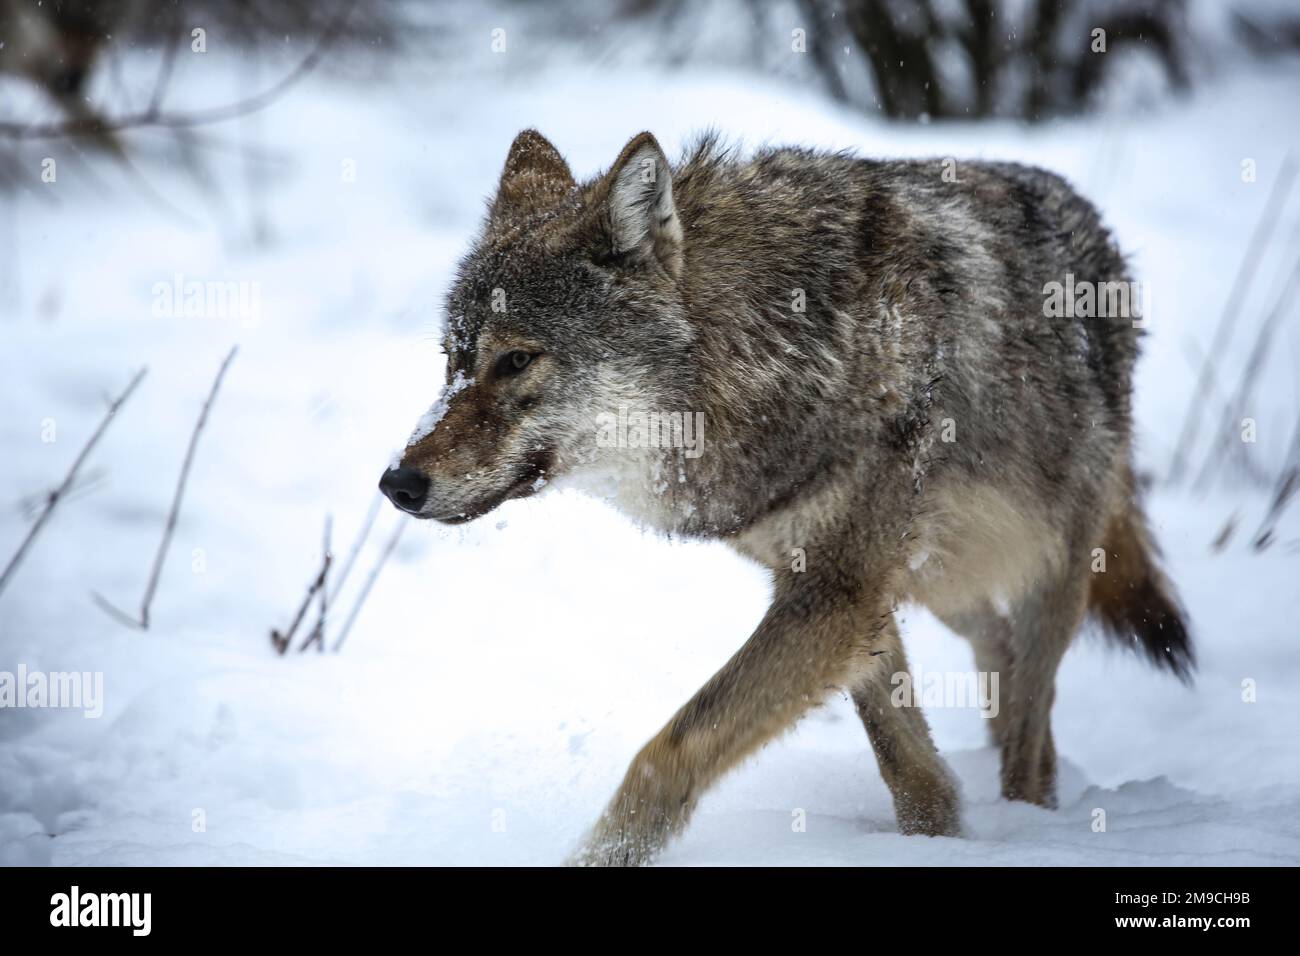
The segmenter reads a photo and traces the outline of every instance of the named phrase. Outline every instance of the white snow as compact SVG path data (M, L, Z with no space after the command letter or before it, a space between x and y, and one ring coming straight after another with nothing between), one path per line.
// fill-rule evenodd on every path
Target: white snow
M61 506L0 602L0 668L103 673L103 717L91 720L72 710L0 709L0 862L73 864L558 863L597 816L635 752L743 641L765 610L763 575L722 546L668 542L639 531L601 503L561 489L456 530L423 522L407 531L340 654L273 656L268 631L286 626L318 567L322 524L332 513L334 552L343 556L365 514L396 429L405 429L444 374L436 343L441 296L516 131L538 126L584 175L608 165L631 135L650 128L670 152L710 123L752 145L769 141L856 148L867 154L1008 158L1042 164L1066 174L1100 205L1158 302L1140 368L1136 404L1142 465L1163 470L1193 384L1189 349L1203 350L1282 154L1300 146L1293 108L1297 69L1223 77L1189 100L1026 131L1009 124L886 126L794 86L696 66L673 73L568 62L518 76L501 57L463 79L427 71L353 85L316 75L256 120L274 160L259 167L261 198L250 202L240 164L217 152L210 187L165 164L159 135L136 136L152 187L193 221L144 196L110 163L87 163L60 143L34 144L24 156L59 158L59 181L0 199L0 363L0 559L27 530L15 503L58 482L113 394L143 362L151 372L91 459L105 479ZM691 828L662 858L665 864L1143 864L1300 863L1300 671L1295 513L1271 549L1257 555L1245 543L1268 502L1258 490L1223 488L1200 497L1156 487L1149 502L1159 539L1196 628L1202 670L1191 690L1089 637L1068 652L1060 676L1053 727L1063 766L1057 812L999 800L996 757L975 709L929 711L936 739L964 789L964 838L903 838L853 707L839 694L703 797ZM125 631L91 604L91 589L129 608L141 594L191 428L221 357L234 341L241 346L204 432L148 634ZM196 281L259 281L261 319L154 317L149 290L178 273ZM1294 422L1297 337L1293 314L1259 389L1257 461L1275 473ZM913 666L929 672L972 669L971 651L928 614L905 610L902 623ZM336 610L345 609L399 517L387 506ZM1252 329L1286 260L1266 264L1242 326ZM1250 344L1240 338L1220 361L1221 389L1230 388ZM1236 511L1243 529L1220 555L1208 544ZM233 81L240 63L215 50L204 67ZM213 129L217 142L237 144L250 125ZM1300 204L1291 203L1277 235L1294 235ZM1242 159L1257 160L1259 182L1241 181ZM249 238L259 219L270 234L261 246Z
M445 416L452 399L474 383L474 379L464 375L463 371L457 371L452 380L440 394L437 400L419 419L407 442L409 448L429 435Z

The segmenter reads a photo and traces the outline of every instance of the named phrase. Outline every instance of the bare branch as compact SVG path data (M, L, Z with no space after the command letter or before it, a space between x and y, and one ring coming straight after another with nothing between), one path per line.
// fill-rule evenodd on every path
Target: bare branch
M45 507L0 575L0 594L2 592L30 548L33 542L51 516L55 507L65 496L76 480L78 472L118 411L133 393L147 372L147 367L139 370L119 397L110 402L106 415L75 459L69 471L60 485L48 494Z
M1204 488L1227 456L1235 450L1230 437L1236 416L1248 406L1269 355L1273 337L1279 323L1293 305L1300 290L1300 257L1297 257L1280 296L1260 327L1237 388L1225 410L1222 428L1217 445L1210 450L1196 480L1196 488Z
M160 110L173 70L178 49L184 35L179 19L179 8L173 7L170 14L169 33L163 55L163 59L146 112L157 114Z
M299 626L309 607L314 596L325 588L328 572L332 557L330 553L326 551L319 572L308 589L289 629L285 633L273 628L271 635L271 640L278 653L282 655L287 651Z
M321 586L318 591L319 606L317 621L310 634L299 649L300 653L306 651L313 643L317 644L318 650L323 653L325 644L324 635L328 611L328 573L332 560L332 554L330 541L331 535L332 521L331 517L327 516L323 538L323 564L321 582Z
M338 35L355 4L355 0L349 0L336 16L326 27L312 50L291 72L269 88L247 99L226 105L193 112L170 113L162 111L159 96L143 111L113 118L90 115L55 123L30 125L8 121L0 122L0 133L19 139L35 139L65 136L75 134L95 134L144 126L173 127L190 127L232 119L264 108L315 69L329 46Z
M376 492L373 498L362 527L335 582L331 592L332 597L336 598L342 590L362 548L369 535L379 511L383 498L382 493Z
M1287 154L1273 183L1243 259L1239 267L1212 339L1210 349L1205 353L1173 455L1168 478L1172 484L1182 480L1201 417L1196 406L1197 400L1204 395L1213 374L1213 361L1225 351L1240 311L1241 305L1253 285L1257 269L1269 242L1281 208L1285 205L1295 178L1296 168L1292 156Z
M61 496L62 500L70 502L89 496L102 488L105 482L107 472L101 468L88 470L84 476L73 482ZM50 489L24 496L18 502L20 510L26 520L34 520L43 510L52 492Z
M1274 539L1276 525L1293 498L1300 492L1300 419L1298 419L1290 444L1286 460L1277 481L1268 512L1253 537L1252 544L1256 551L1263 551Z
M1211 551L1216 554L1221 553L1228 544L1237 529L1240 517L1239 512L1234 511L1211 543Z
M318 597L319 605L317 621L299 651L305 651L314 643L322 653L325 647L325 634L328 610L331 603L336 603L360 552L369 535L379 511L382 496L376 493L356 539L353 543L342 569L331 587L328 578L328 573L334 563L330 542L332 527L332 519L327 517L325 526L322 567L309 587L289 629L285 633L273 628L271 635L272 644L281 656L286 653L314 597ZM355 608L352 617L356 614Z
M395 549L408 522L401 518L366 580L360 593L349 614L338 640L333 649L336 653L340 651L356 618L365 602L372 587L390 556Z
M116 609L107 601L97 594L93 596L100 607L113 614L120 621L141 630L147 630L150 622L149 613L151 604L156 591L164 562L177 521L185 488L201 432L206 423L212 405L228 368L239 348L234 345L221 364L190 439L164 530L142 601L139 619L135 619Z

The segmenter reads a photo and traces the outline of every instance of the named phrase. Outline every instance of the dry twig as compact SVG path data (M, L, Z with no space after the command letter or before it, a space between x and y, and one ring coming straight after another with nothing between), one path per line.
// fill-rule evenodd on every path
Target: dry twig
M325 644L324 638L329 602L328 572L332 562L331 537L332 519L327 515L323 539L323 562L322 575L320 579L321 585L317 592L318 598L318 614L316 624L300 648L299 652L305 652L314 642L320 652L324 652Z
M1208 389L1214 372L1213 363L1225 350L1239 314L1242 302L1247 298L1277 220L1279 211L1285 203L1294 182L1296 169L1292 158L1288 153L1272 186L1233 283L1214 333L1210 348L1204 355L1170 465L1169 481L1176 484L1182 480L1202 416L1197 405Z
M400 518L398 524L367 578L360 593L349 614L338 640L333 649L337 654L344 643L353 624L366 600L371 589L391 554L395 549L408 522Z
M106 415L77 456L62 483L47 495L45 507L0 575L0 592L2 592L30 548L34 540L48 521L59 501L64 499L76 480L78 472L118 411L129 398L146 374L146 367L137 372L121 395L110 403Z
M356 1L349 0L324 30L313 49L291 72L269 88L249 98L222 106L192 112L168 113L161 108L162 96L157 85L150 103L144 110L118 117L106 118L93 114L59 122L42 124L26 124L10 121L0 122L0 133L19 139L38 139L80 134L97 134L144 126L167 127L191 127L235 118L264 108L315 69L329 46L339 34ZM158 83L165 83L171 74L171 61L165 59Z
M92 594L95 601L104 611L124 625L140 630L147 630L150 622L149 612L151 603L156 592L163 565L178 518L180 507L199 438L228 367L238 351L238 346L234 346L226 356L219 369L191 436L160 543L142 601L139 619L134 618L119 609L98 594Z
M331 551L326 547L319 572L307 590L290 627L285 633L275 629L271 631L271 642L279 654L284 655L291 644L298 628L311 604L313 597L325 590L332 558ZM323 612L318 626L324 628ZM308 639L308 643L316 636L314 632ZM303 650L308 645L304 643Z
M1287 278L1280 296L1260 326L1250 354L1243 369L1240 381L1225 410L1218 443L1210 449L1196 480L1196 488L1204 489L1227 456L1231 455L1241 462L1241 451L1233 442L1231 436L1234 430L1236 417L1249 406L1271 351L1272 340L1280 322L1290 310L1300 292L1300 257L1298 257Z

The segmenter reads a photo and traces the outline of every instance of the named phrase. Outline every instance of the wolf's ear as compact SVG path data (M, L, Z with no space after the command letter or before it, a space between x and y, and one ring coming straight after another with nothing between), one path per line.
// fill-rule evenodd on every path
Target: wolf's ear
M510 148L501 177L497 193L490 208L490 220L497 221L524 218L544 211L558 204L576 185L566 161L549 141L534 129L525 129L517 135Z
M611 249L615 255L643 261L653 257L675 278L680 277L683 259L683 231L674 200L671 169L663 152L653 135L644 131L627 144L607 175L607 208Z

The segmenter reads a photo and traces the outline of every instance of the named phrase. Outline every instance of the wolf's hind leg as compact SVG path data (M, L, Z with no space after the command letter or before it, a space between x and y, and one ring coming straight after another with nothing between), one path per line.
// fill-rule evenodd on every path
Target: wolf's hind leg
M896 624L892 617L881 636L869 673L851 690L853 701L866 729L882 775L893 796L898 827L901 833L956 836L959 831L959 801L957 788L933 743L926 720L916 699L906 706L894 706L891 675L909 670Z
M1012 695L1013 680L1012 665L1012 637L1010 621L996 610L991 602L985 601L975 608L955 614L947 613L940 615L940 620L953 631L968 640L972 646L977 671L981 674L996 675L996 684L989 678L990 697L996 692L996 698L988 702L992 716L985 717L992 743L1000 749L1008 733L1010 708L1006 705Z
M1014 675L1006 715L1006 732L1002 746L1002 792L1005 799L1029 801L1053 809L1056 805L1056 758L1049 719L1055 695L1055 678L1058 664L1083 621L1089 584L1087 566L1043 580L1014 609L1011 621L1011 668Z

